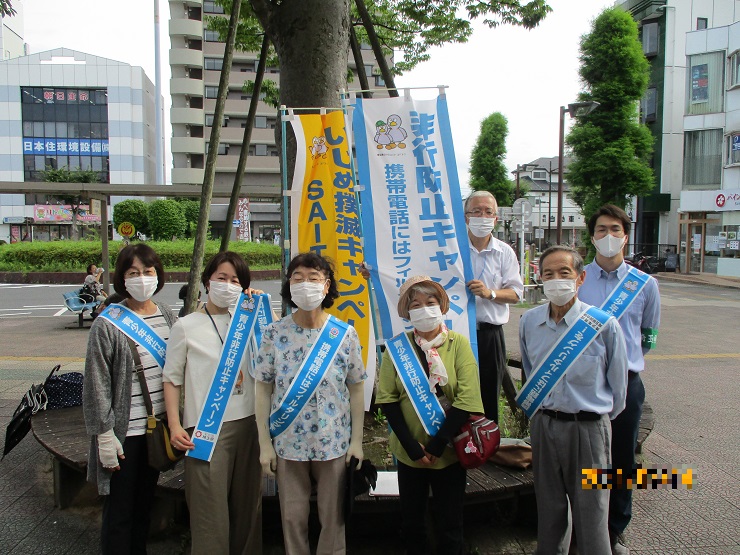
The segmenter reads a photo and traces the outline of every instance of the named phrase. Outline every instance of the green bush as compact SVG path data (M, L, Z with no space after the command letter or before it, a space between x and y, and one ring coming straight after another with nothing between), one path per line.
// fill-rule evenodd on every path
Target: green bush
M123 246L123 241L109 241L110 262L111 267L107 268L102 260L102 244L98 241L57 241L53 242L23 242L0 246L0 271L11 272L84 272L88 264L102 265L112 272L115 265L117 254ZM267 243L258 244L254 243L231 241L230 249L242 255L252 269L279 269L281 265L281 252L280 247ZM193 240L181 240L177 241L147 242L159 255L166 271L188 271L192 262ZM206 241L205 252L205 261L218 252L220 240Z
M156 241L167 240L173 238L181 238L185 231L187 224L182 205L174 200L165 199L163 200L156 200L149 205L148 214L149 225L152 237Z
M128 199L116 204L113 208L113 223L116 230L122 222L129 222L134 225L135 231L148 236L150 233L149 227L147 206L144 201L137 199Z

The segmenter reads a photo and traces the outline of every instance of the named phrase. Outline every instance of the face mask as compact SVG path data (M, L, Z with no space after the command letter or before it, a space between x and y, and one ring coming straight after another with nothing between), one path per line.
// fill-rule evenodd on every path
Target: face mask
M219 308L227 308L235 303L242 291L242 289L240 285L219 281L210 281L208 295L210 301Z
M294 304L299 308L306 311L311 311L320 306L326 296L324 292L325 282L319 283L304 282L290 285L291 298Z
M415 309L409 311L409 319L415 329L421 332L429 332L434 330L444 322L443 317L439 305L435 305L431 306L427 306Z
M470 217L469 219L468 228L473 235L479 238L485 237L491 234L495 226L496 219L494 218Z
M146 302L152 297L158 286L158 278L155 276L139 276L141 277L129 278L124 281L127 292L138 302Z
M576 280L572 279L553 279L544 282L543 287L544 294L550 302L557 306L563 306L573 299L576 293Z
M607 233L607 235L600 239L592 241L598 252L598 253L607 258L611 258L621 252L625 243L626 237L619 238Z

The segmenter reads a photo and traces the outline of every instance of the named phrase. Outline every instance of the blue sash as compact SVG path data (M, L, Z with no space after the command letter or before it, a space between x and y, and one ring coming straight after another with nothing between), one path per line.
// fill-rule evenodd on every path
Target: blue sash
M329 315L311 349L305 357L296 375L293 379L280 404L270 415L269 423L271 436L275 437L287 430L290 425L302 410L307 402L313 395L317 387L330 367L349 328L349 324Z
M210 461L219 435L226 409L239 373L249 340L254 330L260 305L269 302L267 295L253 295L251 299L242 293L237 302L235 312L229 325L219 361L192 437L195 448L187 452L186 456L206 461Z
M155 332L151 328L141 317L125 306L120 304L111 304L102 312L98 316L108 321L136 343L145 349L153 358L159 367L164 369L166 350L166 344L162 338Z
M543 361L532 374L517 396L516 401L522 408L528 418L532 418L547 396L565 375L568 369L596 338L611 316L599 308L592 307L581 313L579 317L564 333L545 357Z
M445 413L436 395L430 388L426 373L417 355L416 350L405 331L386 342L386 349L395 367L411 403L428 436L435 436L445 419Z
M600 308L604 311L618 319L624 314L648 282L649 276L633 267L630 266L628 271L604 302Z

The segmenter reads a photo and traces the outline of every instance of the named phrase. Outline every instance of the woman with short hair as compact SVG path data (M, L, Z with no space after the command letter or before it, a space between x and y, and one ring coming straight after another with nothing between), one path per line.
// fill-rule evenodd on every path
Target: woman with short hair
M132 345L140 359L155 413L163 417L165 412L162 388L162 360L149 347L156 342L165 346L176 318L166 304L151 299L165 285L164 272L160 258L148 245L141 243L125 247L118 255L113 280L114 290L124 299L118 304L112 305L97 318L90 329L85 365L83 395L83 410L88 434L92 436L87 469L89 480L97 484L98 493L104 496L101 542L103 554L145 553L150 520L150 512L159 472L149 466L145 434L147 413L139 382L135 374L135 362ZM125 314L144 323L136 328L145 335L131 334L139 340L132 344L122 327Z
M318 511L321 527L316 555L338 555L346 552L342 504L347 465L353 455L361 462L364 412L363 383L366 377L358 335L354 328L325 312L339 295L333 268L327 259L314 253L303 253L294 257L288 266L281 293L283 299L296 311L265 328L255 367L256 391L256 411L260 445L260 462L265 473L277 477L285 551L291 555L309 555L308 524L311 477L316 482Z
M464 546L462 513L466 482L466 471L460 464L450 442L470 414L483 412L478 375L478 367L468 339L446 327L443 316L449 310L449 299L443 287L426 275L409 277L399 290L398 314L414 327L403 339L416 356L415 380L421 375L424 394L437 396L439 411L446 410L444 421L434 434L429 434L418 414L426 414L426 406L416 406L406 389L400 373L409 371L404 363L400 369L395 366L387 347L381 363L376 403L386 415L391 429L390 448L398 461L398 480L402 517L402 531L408 554L426 554L431 552L427 542L426 517L429 487L432 491L432 509L438 554L461 554Z

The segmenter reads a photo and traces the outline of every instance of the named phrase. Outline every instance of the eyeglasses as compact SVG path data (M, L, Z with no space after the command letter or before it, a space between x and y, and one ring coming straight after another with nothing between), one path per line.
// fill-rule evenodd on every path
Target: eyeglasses
M149 277L156 277L158 272L153 268L145 269L143 273L138 270L131 270L124 273L124 278L127 279L136 278L144 276Z
M484 210L482 209L474 209L465 213L476 217L481 217L485 216L490 218L496 216L496 211L489 209Z
M316 275L312 275L307 278L301 275L297 276L291 276L289 281L294 284L298 284L307 282L316 284L326 282L327 278L317 274Z

